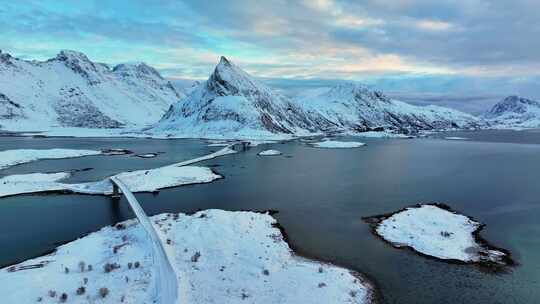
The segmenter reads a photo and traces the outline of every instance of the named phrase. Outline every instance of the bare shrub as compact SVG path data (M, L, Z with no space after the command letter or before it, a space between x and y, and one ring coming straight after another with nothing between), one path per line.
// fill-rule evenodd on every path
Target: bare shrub
M453 233L446 231L442 231L440 232L441 236L442 236L446 238L449 238Z
M191 261L194 263L198 262L198 261L201 256L200 252L197 251L191 258Z
M101 298L105 298L109 293L109 292L108 288L104 287L103 287L99 289L99 294Z
M120 268L120 265L116 263L106 263L103 267L105 273L109 273L114 270Z
M86 291L85 287L82 286L80 287L76 290L76 294L79 295L83 295Z
M86 268L86 265L84 261L80 261L78 265L79 267L80 272L84 272Z

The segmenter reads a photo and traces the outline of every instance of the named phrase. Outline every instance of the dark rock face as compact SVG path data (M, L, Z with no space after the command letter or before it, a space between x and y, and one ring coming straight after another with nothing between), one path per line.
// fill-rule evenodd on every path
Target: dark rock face
M487 112L482 115L488 122L496 127L508 128L519 127L536 128L540 127L540 102L538 101L516 96L509 96L495 105Z
M125 77L131 76L142 77L149 77L147 76L155 77L159 79L165 79L155 69L149 66L144 63L139 63L135 65L120 64L114 67L112 71Z
M17 117L23 117L22 108L21 104L16 103L13 101L7 96L1 93L0 94L0 117L4 119L13 119Z
M78 88L62 88L60 95L64 97L58 100L54 106L58 116L58 120L62 126L69 127L100 128L120 128L123 124L111 118L103 113L91 103L82 91Z
M290 100L259 83L224 57L221 57L220 61L213 72L205 83L198 86L184 99L179 103L171 107L161 120L162 123L166 123L173 128L175 123L190 120L194 127L201 126L205 124L221 122L228 131L233 131L244 126L273 133L291 134L298 128L316 130L315 126L303 111Z
M73 51L62 50L53 60L62 62L69 68L76 73L79 74L86 79L90 85L95 85L100 83L101 79L95 75L98 73L98 67L93 62L89 60L85 54Z
M302 105L323 130L334 129L348 130L356 132L363 132L375 130L387 130L407 134L413 134L423 130L459 128L477 128L482 126L482 122L470 115L440 107L420 107L411 105L388 98L382 92L369 89L362 85L353 83L339 84L328 91L301 101Z
M344 131L361 132L376 130L390 130L408 134L424 130L456 128L472 128L482 126L475 117L460 112L438 107L424 109L392 100L379 91L370 90L363 86L355 84L340 85L310 100L292 100L270 89L236 66L225 57L221 57L220 61L206 82L198 86L184 99L170 108L156 127L169 130L195 130L216 129L219 134L236 131L243 128L267 131L273 133L290 134L314 132L335 133Z

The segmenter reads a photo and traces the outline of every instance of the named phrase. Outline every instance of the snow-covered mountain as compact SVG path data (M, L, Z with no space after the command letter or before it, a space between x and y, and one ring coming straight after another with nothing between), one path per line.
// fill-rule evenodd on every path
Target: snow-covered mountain
M162 132L176 136L197 137L232 137L241 136L252 137L281 134L301 134L339 132L345 131L360 132L372 130L385 130L404 133L412 133L422 130L457 128L475 128L482 125L482 121L471 115L442 107L432 106L420 107L389 99L380 92L370 90L363 86L356 84L339 85L315 96L294 100L284 96L262 84L228 60L223 56L212 74L206 82L202 83L185 98L171 107L159 122L149 132Z
M489 121L493 126L505 128L506 127L535 128L540 128L540 102L533 100L516 96L509 96L493 106L490 110L483 114L483 118Z
M308 115L321 122L322 128L351 130L360 132L380 129L395 131L402 133L414 133L421 130L460 128L476 128L482 125L482 121L471 115L455 110L438 106L416 106L389 98L381 92L371 90L362 85L354 83L347 83L338 85L317 95L301 98L298 102Z
M154 69L143 63L133 64L121 64L111 68L105 64L91 62L84 54L73 51L62 51L55 57L44 62L20 60L0 51L0 128L11 130L42 130L57 126L62 127L110 128L125 126L144 125L157 122L170 105L183 96Z
M295 134L317 130L305 113L290 99L274 91L256 80L224 57L222 57L207 81L200 84L187 95L184 99L170 107L163 117L150 131L155 132L166 132L177 136L198 137L219 137L242 136L250 137L269 136L277 134Z

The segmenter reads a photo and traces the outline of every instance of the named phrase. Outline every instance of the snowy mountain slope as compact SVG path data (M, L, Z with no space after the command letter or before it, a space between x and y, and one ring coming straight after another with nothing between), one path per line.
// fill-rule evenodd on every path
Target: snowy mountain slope
M172 136L189 137L258 137L283 135L337 132L361 132L380 129L403 133L412 133L423 130L458 128L476 128L483 125L482 121L474 116L446 108L434 106L420 107L389 99L380 92L372 91L358 84L349 84L339 85L316 95L306 98L293 100L274 91L259 82L225 58L223 56L209 79L190 92L187 97L172 106L163 117L149 132L164 133Z
M397 131L401 133L409 133L424 130L456 128L476 128L483 124L480 119L468 114L455 110L437 106L416 106L388 98L383 93L371 90L361 84L347 83L338 85L317 95L304 98L298 100L299 105L313 118L323 122L322 126L330 127L361 132L366 131L380 129Z
M316 126L312 123L307 115L288 98L272 90L259 82L225 58L221 57L220 62L206 82L202 83L191 91L188 96L172 106L151 131L175 134L184 134L189 137L197 136L201 137L254 136L271 136L277 134L295 134L300 132L313 131L317 130Z
M533 128L540 128L540 102L533 100L516 96L509 96L495 105L488 111L481 116L487 120L495 127L510 127Z
M133 64L120 64L111 69L108 65L91 62L84 54L73 51L61 51L56 57L43 62L20 60L0 51L0 127L9 130L41 130L56 126L65 127L110 128L124 126L143 125L153 123L159 119L171 104L181 98L181 94L154 69L143 63Z

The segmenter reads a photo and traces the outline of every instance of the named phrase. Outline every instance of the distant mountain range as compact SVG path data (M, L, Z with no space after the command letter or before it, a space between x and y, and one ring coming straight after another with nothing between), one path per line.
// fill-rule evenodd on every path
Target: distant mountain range
M424 130L459 128L478 128L484 125L483 121L471 115L446 108L434 106L420 107L389 99L383 93L369 90L358 84L339 85L315 96L301 99L291 99L262 84L228 60L222 57L209 79L201 84L183 99L173 105L151 131L160 132L183 136L218 137L229 135L242 136L262 136L276 134L308 134L316 132L321 133L379 131L385 130L408 134Z
M16 130L43 130L54 126L65 127L110 128L150 124L159 120L171 104L182 98L184 94L175 88L154 69L144 63L132 64L122 64L112 67L105 64L91 62L84 54L73 51L62 51L55 57L44 62L20 60L0 51L0 126L5 129Z
M501 128L511 128L515 127L522 128L540 128L540 102L533 100L516 96L509 96L495 105L488 111L481 116L488 121L492 127Z
M470 129L493 127L540 127L540 103L536 101L510 96L494 106L490 111L478 117L448 108L436 106L416 106L387 97L383 93L355 83L341 84L301 98L290 98L261 83L223 56L207 81L183 89L173 85L154 69L143 63L118 65L111 67L105 64L92 62L84 54L73 51L61 51L56 57L42 62L22 60L0 52L0 128L8 130L38 131L58 127L109 128L129 127L142 129L146 132L184 137L262 137L280 135L302 135L344 132L386 131L405 134L413 134L423 130Z

